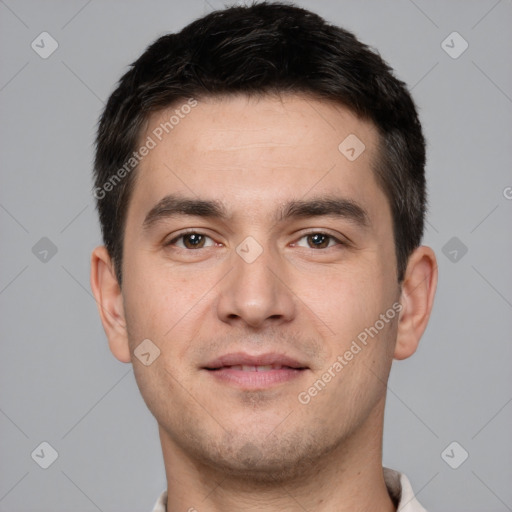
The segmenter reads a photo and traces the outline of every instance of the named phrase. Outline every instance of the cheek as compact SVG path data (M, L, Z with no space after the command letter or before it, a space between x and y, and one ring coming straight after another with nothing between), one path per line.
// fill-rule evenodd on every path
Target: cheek
M386 317L387 321L383 327L379 317L390 309L398 296L396 283L393 284L386 270L375 261L359 270L333 272L326 276L316 275L312 282L297 284L297 294L305 305L305 313L309 314L325 337L330 359L335 360L337 356L344 353L359 336L364 341L365 334L377 324L379 334L370 339L380 340L379 343L368 344L364 359L376 351L380 354L387 351L388 340L393 339L393 324L390 318Z
M133 351L140 342L147 338L154 342L160 350L160 363L174 372L182 372L181 366L186 365L188 351L193 344L192 342L211 313L211 297L205 295L213 286L208 279L195 280L184 276L164 265L155 265L148 256L146 262L141 258L131 260L133 272L127 272L127 277L123 289L127 327L130 346Z
M378 317L379 308L385 301L385 295L384 284L379 272L373 266L369 265L360 269L341 269L324 276L316 275L313 281L314 285L310 284L301 286L303 300L322 318L330 325L331 323L338 329L343 329L359 322L373 320L376 313Z
M156 342L164 337L176 322L178 318L183 316L186 311L187 299L183 283L172 279L151 263L150 258L133 257L126 260L123 288L123 296L127 323L132 338L154 338Z

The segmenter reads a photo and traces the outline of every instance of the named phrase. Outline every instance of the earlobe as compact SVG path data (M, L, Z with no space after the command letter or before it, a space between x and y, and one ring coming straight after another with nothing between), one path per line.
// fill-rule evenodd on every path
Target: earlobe
M90 282L92 291L95 298L102 323L109 342L110 350L119 361L127 363L131 361L125 318L123 299L120 287L117 281L111 259L108 252L104 246L99 246L92 251L91 260L91 269Z
M435 254L431 248L424 246L420 246L410 256L402 286L401 303L403 308L400 314L394 358L398 360L410 357L416 350L428 323L433 304L437 284L438 270Z

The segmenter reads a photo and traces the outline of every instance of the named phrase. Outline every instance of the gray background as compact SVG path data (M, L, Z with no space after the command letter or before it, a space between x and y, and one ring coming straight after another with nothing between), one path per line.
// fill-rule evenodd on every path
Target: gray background
M121 73L158 35L177 30L196 17L224 5L216 0L127 2L113 1L26 1L0 0L0 101L1 117L0 264L1 349L0 360L0 511L149 511L166 483L156 424L142 401L130 366L118 362L110 353L89 288L89 261L91 249L101 242L91 192L92 143L98 116ZM298 1L298 3L355 32L364 41L376 48L413 90L429 143L428 175L431 205L425 243L433 247L439 258L440 283L431 322L415 357L394 364L389 387L384 439L384 464L407 473L422 504L431 511L512 511L512 371L512 312L512 238L510 234L512 203L512 60L512 5L510 0L454 1ZM30 46L42 31L48 31L60 46L48 59L42 59ZM45 471L30 456L44 440L58 452L58 459ZM455 30L470 44L459 58L450 57L440 44ZM461 49L461 40L447 40L453 54ZM447 456L440 455L452 441L459 443ZM58 252L44 253L49 247L43 236L51 240ZM461 462L465 449L470 457L456 469L449 467Z

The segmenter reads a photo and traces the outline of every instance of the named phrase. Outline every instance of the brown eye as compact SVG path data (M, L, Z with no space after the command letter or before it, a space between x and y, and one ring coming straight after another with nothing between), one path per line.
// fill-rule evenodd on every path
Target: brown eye
M328 235L321 233L316 233L311 235L307 235L308 245L312 248L328 248L331 237Z
M189 249L202 248L204 245L205 241L205 237L200 234L192 233L183 236L184 245Z
M171 246L175 246L184 249L191 249L189 250L199 249L210 246L214 245L213 241L210 237L203 234L194 232L191 232L180 235L169 242L167 245Z
M343 242L333 236L326 233L320 232L315 232L304 235L300 238L296 244L297 246L304 247L312 249L326 249L332 247L336 245L343 245Z

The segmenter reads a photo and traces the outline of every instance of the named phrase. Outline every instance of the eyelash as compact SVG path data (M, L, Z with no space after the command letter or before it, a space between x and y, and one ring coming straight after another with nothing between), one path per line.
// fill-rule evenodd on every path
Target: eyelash
M344 246L349 245L343 241L328 233L321 231L310 231L312 232L304 233L298 240L298 241L313 235L322 235L329 238L331 240L336 242L336 245ZM203 236L212 240L212 237L201 232L191 230L193 231L184 232L175 237L171 241L164 243L165 247L172 246L179 240L184 238L185 236L193 234ZM335 246L330 246L321 249L317 249L310 247L308 248L316 251L330 249ZM203 248L196 249L192 249L180 247L177 248L188 251L196 251ZM292 244L296 245L297 241Z

